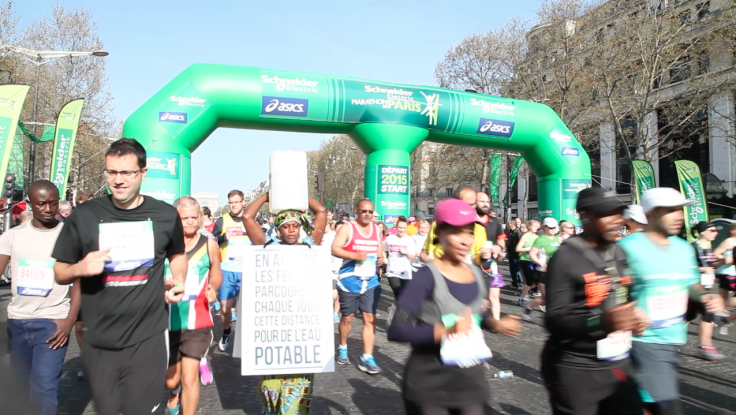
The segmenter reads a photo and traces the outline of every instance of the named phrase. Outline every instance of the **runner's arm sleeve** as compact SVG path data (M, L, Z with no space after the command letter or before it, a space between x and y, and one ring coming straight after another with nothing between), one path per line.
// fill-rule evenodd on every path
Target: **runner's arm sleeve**
M223 225L223 221L222 217L216 219L212 234L217 238L218 245L223 243L227 241L225 235L221 234L222 233Z
M82 242L77 221L80 215L71 215L63 225L55 244L54 248L52 252L52 257L59 262L70 264L75 264L82 260L86 254L83 250ZM96 240L95 245L89 249L91 252L100 249ZM96 230L94 235L97 235Z
M13 241L13 233L6 230L0 237L0 255L4 255L9 257L11 256ZM1 274L4 270L0 270Z
M167 258L170 258L175 255L185 253L185 245L183 231L183 227L178 213L174 222L172 234L169 244L167 248Z
M546 297L547 309L545 315L546 327L551 336L562 339L585 339L604 338L606 335L602 327L601 318L593 314L585 303L575 303L573 297L575 290L571 267L572 264L579 261L575 256L576 252L572 249L564 249L560 248L551 259L547 269Z
M421 314L423 302L431 297L434 287L434 282L431 272L427 267L423 267L419 271L415 272L411 281L402 292L397 301L395 314L387 333L387 336L390 341L410 343L414 345L427 345L436 344L434 336L434 326L423 322L418 319Z

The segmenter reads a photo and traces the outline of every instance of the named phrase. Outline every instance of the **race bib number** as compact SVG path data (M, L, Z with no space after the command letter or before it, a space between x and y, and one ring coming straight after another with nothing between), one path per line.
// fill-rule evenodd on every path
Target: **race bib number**
M475 366L488 361L492 358L492 354L486 343L481 329L476 325L472 325L470 330L466 333L462 333L452 334L442 339L440 353L441 360L445 365L466 368Z
M715 281L715 274L709 273L701 273L700 278L701 285L705 288L710 288L714 285Z
M647 298L647 308L651 322L652 320L652 328L661 328L670 326L682 322L687 311L688 293L685 289L677 292L668 294L651 296Z
M16 279L17 295L47 297L53 288L55 280L53 267L56 260L30 259L26 259L20 258L18 268L18 275L12 277Z
M105 263L104 271L109 273L132 270L153 265L155 255L153 225L153 221L141 221L137 222L99 223L99 250L109 249L108 257L111 259Z
M405 255L401 253L401 248L406 249L406 246L402 245L389 245L389 251L390 267L393 272L398 272L398 273L410 270L410 263Z
M632 336L631 331L616 331L608 335L607 338L597 341L597 358L600 360L615 361L621 360L628 357L632 346Z
M231 236L227 243L226 256L227 256L226 261L242 261L246 247L250 245L250 241L249 238L241 234L242 235L235 235Z
M360 278L367 279L374 277L376 275L377 261L377 254L373 253L374 254L368 254L365 261L355 261L354 274L355 276Z

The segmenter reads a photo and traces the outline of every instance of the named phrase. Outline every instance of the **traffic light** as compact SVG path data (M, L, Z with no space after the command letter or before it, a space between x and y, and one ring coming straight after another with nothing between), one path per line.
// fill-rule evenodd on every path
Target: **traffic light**
M317 173L316 175L316 179L317 191L322 192L324 192L325 188L325 174L323 173Z
M16 177L14 173L7 173L4 182L2 192L2 198L9 201L13 199L13 195L15 187Z

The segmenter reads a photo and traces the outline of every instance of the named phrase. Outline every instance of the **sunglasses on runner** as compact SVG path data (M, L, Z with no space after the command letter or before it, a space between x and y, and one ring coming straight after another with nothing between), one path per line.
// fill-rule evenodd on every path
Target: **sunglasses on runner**
M374 211L372 210L360 210L359 212L362 214L367 214L365 213L372 214L373 214Z

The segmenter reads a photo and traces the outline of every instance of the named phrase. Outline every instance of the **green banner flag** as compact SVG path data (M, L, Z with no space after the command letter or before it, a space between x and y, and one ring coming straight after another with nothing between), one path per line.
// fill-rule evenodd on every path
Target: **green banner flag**
M706 197L699 167L693 162L686 160L677 160L675 164L680 185L680 189L683 196L692 202L692 206L684 206L684 220L686 235L690 243L695 239L691 234L691 230L699 221L708 221L708 214Z
M6 84L0 86L0 158L0 177L5 177L10 159L18 121L30 86L24 85Z
M50 174L50 180L57 186L61 200L65 198L67 182L70 170L76 136L83 105L85 99L77 99L66 104L62 109L57 120L52 163Z
M19 128L16 132L16 137L13 143L7 171L9 173L14 173L16 176L16 189L21 190L25 189L25 182L24 178L25 170L24 165L23 142L23 134Z
M654 172L652 166L649 162L642 160L632 160L632 168L634 173L635 183L635 203L640 204L641 195L648 190L656 187L656 182Z
M493 208L500 208L499 192L501 176L502 160L502 154L493 154L491 158L490 167L490 196Z
M55 127L46 125L43 128L42 136L40 138L32 134L29 128L22 122L18 121L19 130L22 134L26 136L33 141L39 143L51 141L54 137Z
M506 194L505 199L507 208L510 205L510 198L511 190L514 185L521 167L524 161L523 157L517 156L513 156L511 163L509 180L510 182L508 185Z

